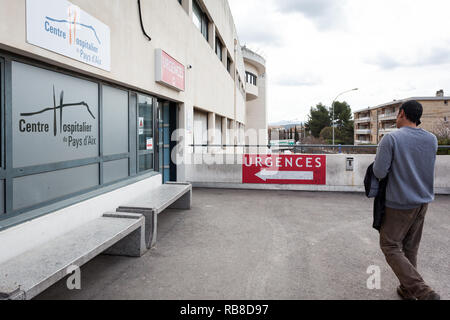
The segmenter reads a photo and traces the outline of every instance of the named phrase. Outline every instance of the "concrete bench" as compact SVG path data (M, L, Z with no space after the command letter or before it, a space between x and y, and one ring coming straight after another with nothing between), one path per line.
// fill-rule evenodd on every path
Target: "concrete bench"
M68 268L73 266L80 267L101 253L113 255L121 255L135 257L141 257L147 249L145 243L145 220L142 215L134 214L127 214L109 213L104 215L42 245L1 264L0 269L0 300L26 300L31 299L57 282L67 276Z
M148 250L156 244L157 234L157 221L158 215L166 209L179 209L188 210L191 208L192 198L192 185L188 183L183 183L169 182L156 188L144 196L132 200L128 203L121 206L117 209L117 212L141 214L145 216L145 228L146 232L145 237Z

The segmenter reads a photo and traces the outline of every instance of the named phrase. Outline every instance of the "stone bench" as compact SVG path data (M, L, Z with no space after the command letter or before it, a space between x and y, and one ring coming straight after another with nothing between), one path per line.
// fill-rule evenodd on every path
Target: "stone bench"
M157 221L158 215L166 209L179 209L188 210L191 208L192 198L192 185L187 183L169 182L156 188L144 196L132 200L128 203L121 206L117 209L117 212L141 214L145 216L145 228L146 232L145 237L148 250L156 244L157 234Z
M145 237L145 220L142 215L125 213L108 213L42 245L0 264L0 300L28 300L36 296L66 276L70 267L80 267L101 253L113 255L121 255L133 257L140 257L146 252Z

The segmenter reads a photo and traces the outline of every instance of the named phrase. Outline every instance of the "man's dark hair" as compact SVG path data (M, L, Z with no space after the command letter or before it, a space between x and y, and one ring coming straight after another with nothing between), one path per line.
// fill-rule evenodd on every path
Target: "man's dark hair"
M421 118L423 114L423 105L418 102L414 100L410 100L402 104L399 111L404 110L407 119L412 122L416 124L418 127L421 123Z

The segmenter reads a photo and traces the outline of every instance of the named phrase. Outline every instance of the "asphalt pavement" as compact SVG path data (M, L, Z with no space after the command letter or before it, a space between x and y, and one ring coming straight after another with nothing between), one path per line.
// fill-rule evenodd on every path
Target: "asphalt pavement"
M195 300L218 299L276 299L364 299L398 299L395 290L398 282L386 262L380 249L378 232L372 228L372 201L357 193L324 193L318 192L194 189L192 211L165 210L159 217L158 245L141 258L99 256L81 268L82 290L69 291L64 279L40 295L37 299L184 299ZM448 247L450 242L450 196L438 196L428 211L418 262L421 274L430 286L440 293L443 299L450 299L450 256ZM380 289L368 289L367 281L370 276L367 272L370 266L380 269Z

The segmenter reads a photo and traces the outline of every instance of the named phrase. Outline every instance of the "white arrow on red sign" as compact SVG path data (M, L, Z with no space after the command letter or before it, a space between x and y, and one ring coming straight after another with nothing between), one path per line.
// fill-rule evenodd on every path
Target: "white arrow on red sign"
M270 180L305 180L310 181L314 180L314 172L310 171L275 171L263 169L263 170L256 174L257 177L265 181Z

